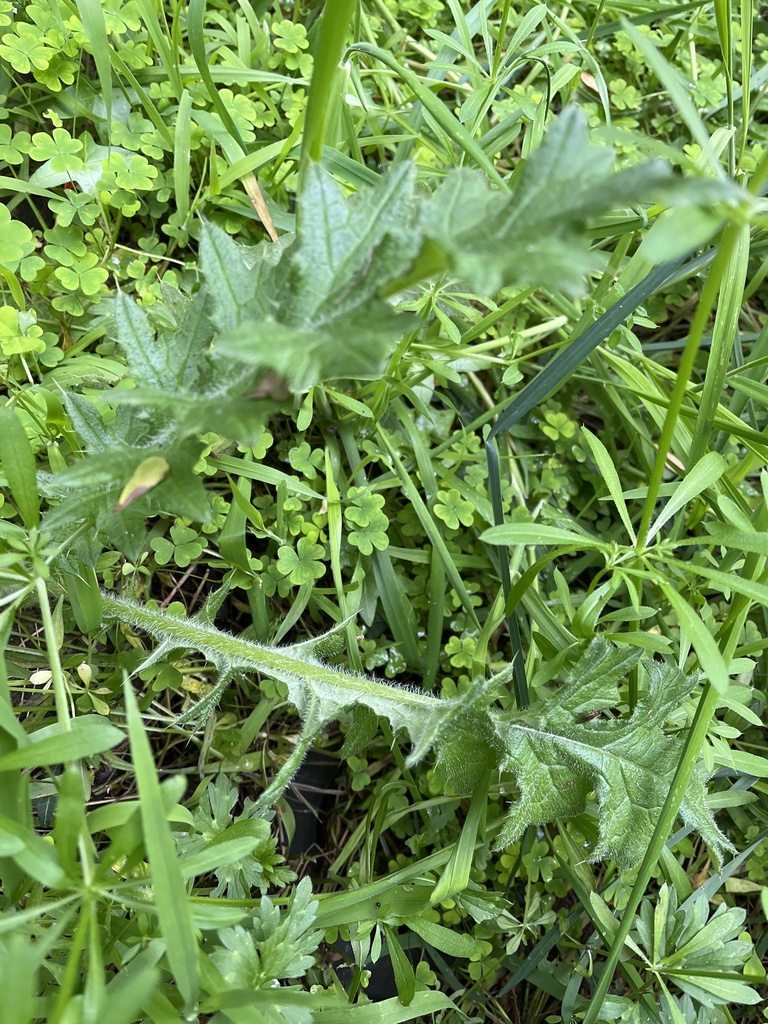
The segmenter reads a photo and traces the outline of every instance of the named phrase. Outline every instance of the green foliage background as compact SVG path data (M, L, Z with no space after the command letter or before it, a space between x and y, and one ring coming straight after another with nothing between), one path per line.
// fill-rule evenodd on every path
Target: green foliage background
M751 3L511 5L508 1L296 4L81 0L0 1L0 486L0 901L4 1011L14 1023L208 1020L219 1023L442 1020L688 1022L758 1021L768 932L765 846L766 404L766 23ZM297 855L298 793L321 809L316 844ZM332 767L320 784L317 755Z

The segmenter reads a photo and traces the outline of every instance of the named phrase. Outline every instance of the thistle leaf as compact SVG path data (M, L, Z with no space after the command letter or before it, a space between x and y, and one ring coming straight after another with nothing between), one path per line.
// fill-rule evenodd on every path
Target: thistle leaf
M362 707L366 734L373 715L388 719L394 731L408 734L413 745L407 764L415 764L433 750L454 786L468 793L488 770L507 770L515 774L520 793L496 839L499 848L516 840L528 826L583 814L592 793L596 795L600 818L598 842L588 859L613 858L621 869L631 867L642 858L666 798L682 751L683 740L664 731L665 721L697 685L697 678L666 664L647 662L649 689L629 716L615 717L609 713L620 703L619 685L642 652L593 639L558 691L529 709L500 715L491 706L504 677L475 681L471 690L455 699L441 699L415 689L397 687L323 663L304 644L289 648L267 647L220 632L203 617L184 620L105 593L105 613L156 636L165 652L171 647L196 649L215 664L226 680L236 670L255 671L287 684L289 699L305 722L294 759L272 783L261 799L277 800L322 725L342 717L358 719ZM682 819L700 833L717 859L729 846L705 804L707 774L701 766L694 773L680 810ZM224 687L220 684L214 690L217 700Z
M499 848L513 842L530 825L581 814L591 793L595 792L600 812L599 840L587 859L613 858L621 868L630 868L642 858L668 792L683 746L682 739L665 734L663 727L667 716L686 699L698 680L668 665L647 662L650 688L629 717L592 717L597 710L609 711L618 703L617 673L638 657L628 659L626 650L611 649L605 640L594 640L569 674L564 686L544 703L510 717L498 727L506 748L502 766L516 774L520 792L496 841ZM702 834L717 859L729 845L704 804L705 774L696 771L680 811L683 819Z

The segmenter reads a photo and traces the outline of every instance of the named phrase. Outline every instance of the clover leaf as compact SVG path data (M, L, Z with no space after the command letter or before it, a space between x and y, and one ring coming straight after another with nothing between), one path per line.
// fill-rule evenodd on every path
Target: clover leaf
M51 135L43 132L37 132L32 137L32 145L30 149L30 156L35 160L41 162L50 161L50 169L55 173L73 170L80 170L83 166L83 161L78 155L83 149L83 143L78 139L73 139L68 131L64 128L54 128Z
M269 448L274 444L274 438L267 428L263 428L261 434L257 440L248 445L242 444L238 444L237 449L240 453L250 452L256 460L263 460L265 457Z
M292 584L301 585L320 579L325 573L326 567L320 559L324 558L325 551L323 546L316 543L309 537L301 537L298 541L296 550L287 544L278 550L278 561L276 567L281 574L289 579Z
M93 253L88 253L84 256L73 259L71 265L57 267L54 273L64 287L71 291L79 291L88 296L97 294L110 274L102 267L97 266L99 258Z
M29 228L23 223L12 218L11 214L5 205L0 204L0 264L9 270L16 271L24 258L34 251L35 247L34 238Z
M353 792L362 792L371 782L371 775L367 772L368 764L367 759L363 757L351 756L346 759L352 776L351 785Z
M468 527L472 525L474 516L474 507L471 502L463 498L458 490L452 488L447 491L438 491L438 501L434 507L435 515L443 521L451 529L458 529L460 524Z
M348 493L348 498L354 503L345 510L344 514L347 521L361 527L365 527L381 514L381 510L385 503L384 497L367 489L354 487Z
M114 161L110 161L110 168L114 173L116 185L127 191L144 191L151 190L154 186L153 181L158 175L158 170L147 161L145 157L138 154L132 154L129 162L120 154L115 154Z
M449 656L450 662L454 667L470 669L473 665L477 644L476 638L470 637L465 637L461 639L455 635L450 637L445 647L445 652Z
M317 469L322 466L324 459L323 451L319 449L313 451L308 443L305 441L298 446L291 448L288 454L288 460L293 468L302 474L306 478L313 481L317 476Z
M150 544L155 553L155 559L158 564L163 565L168 564L172 559L179 568L185 568L198 559L202 553L205 545L200 539L196 531L185 524L181 521L177 521L170 529L170 539L161 537L153 538Z
M83 224L87 226L93 225L99 217L100 209L98 205L92 201L91 197L84 193L80 193L68 190L63 198L50 200L49 208L56 218L58 224L65 227L71 225L75 217Z
M0 123L0 159L10 165L15 165L23 162L25 153L29 152L30 137L28 132L21 131L14 133L9 125Z
M120 35L129 30L136 32L141 28L141 19L139 15L139 7L134 0L128 0L127 4L118 0L108 0L104 5L104 14L107 30L111 34Z
M52 304L57 311L68 313L75 317L82 316L85 310L75 294L70 294L58 295L53 299Z
M96 144L88 133L84 133L79 140L82 144L81 158L83 163L80 167L64 171L55 171L48 160L42 164L29 179L32 183L45 188L52 188L70 181L76 182L81 190L91 196L95 196L101 187L107 192L114 185L114 174L107 170L104 165L121 155L130 156L127 150L120 150L114 144L111 148Z
M46 348L46 342L43 336L43 329L37 325L34 313L21 312L9 306L1 306L0 311L0 348L5 356L42 353Z
M554 410L550 410L545 413L545 422L540 425L541 431L552 440L556 442L559 438L568 439L574 437L577 430L577 425L567 414L561 411Z
M279 22L273 23L272 28L275 35L274 46L289 53L297 54L300 50L308 49L309 44L306 28L301 24L295 24L287 19Z
M101 172L96 188L99 197L103 203L121 210L124 216L133 216L140 207L141 203L135 193L139 191L148 191L155 188L154 180L158 175L158 170L147 162L146 157L126 151L117 152L114 148L101 163ZM91 191L92 184L90 180L88 184L80 183L84 191ZM78 180L77 176L73 174L74 179Z
M78 69L78 65L56 53L50 60L48 68L35 71L34 75L37 80L52 92L60 92L64 85L73 85Z
M0 55L8 61L14 69L21 74L29 74L32 69L45 70L56 53L45 44L46 37L38 27L24 22L19 22L14 25L13 31L5 34L0 45Z
M75 227L60 225L58 223L56 227L46 230L44 236L46 240L45 253L50 259L64 266L73 266L76 259L84 257L87 253L87 248L84 241L82 232Z
M378 512L365 523L349 534L349 542L357 547L363 555L370 555L374 547L380 550L385 550L389 543L387 535L388 520L385 514Z
M618 78L610 81L609 86L612 104L617 110L635 109L639 108L643 97L641 92L622 78Z

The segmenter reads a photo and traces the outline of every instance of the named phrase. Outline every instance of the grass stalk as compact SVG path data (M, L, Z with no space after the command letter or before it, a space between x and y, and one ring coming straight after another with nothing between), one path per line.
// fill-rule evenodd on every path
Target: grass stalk
M37 578L35 588L40 608L53 689L57 719L63 731L71 731L71 717L69 703L69 696L59 654L59 646L44 580Z
M640 525L638 531L636 549L639 555L644 551L651 522L675 432L681 413L694 364L712 311L741 236L741 226L731 222L724 229L719 249L703 289L702 294L691 324L687 341L680 360L676 377L650 477Z
M357 6L357 0L326 0L323 12L306 110L302 148L299 169L300 182L304 180L309 161L318 162L322 159L323 145L331 111L338 99L334 92L334 83L349 31Z

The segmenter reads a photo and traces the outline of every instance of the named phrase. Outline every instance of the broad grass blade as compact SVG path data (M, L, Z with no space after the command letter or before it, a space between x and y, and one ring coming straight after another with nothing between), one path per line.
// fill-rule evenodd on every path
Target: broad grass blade
M127 677L124 682L124 695L128 728L139 795L145 846L148 855L161 931L165 941L167 961L184 1001L187 1013L195 1011L199 990L198 961L198 945L185 886L177 859L176 849L168 827L162 794L151 750L131 684Z
M89 39L104 102L106 123L109 129L111 123L112 101L112 72L111 53L105 21L104 10L99 0L76 0L78 12L88 39Z
M190 93L184 88L179 102L174 139L174 155L173 176L176 204L181 227L185 224L189 213L190 181L191 113L192 102Z
M0 463L13 499L27 529L31 529L39 525L39 497L37 487L35 457L23 426L14 409L7 407L0 409Z
M633 44L656 75L694 139L700 147L708 162L710 171L719 178L725 178L725 172L717 157L708 132L679 74L667 61L651 41L626 20L621 25Z

